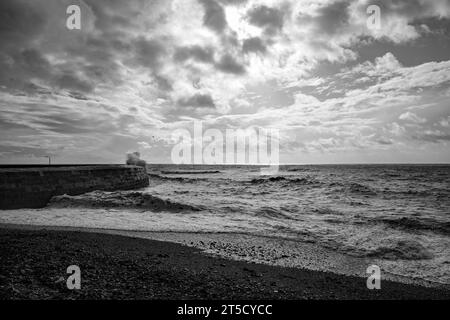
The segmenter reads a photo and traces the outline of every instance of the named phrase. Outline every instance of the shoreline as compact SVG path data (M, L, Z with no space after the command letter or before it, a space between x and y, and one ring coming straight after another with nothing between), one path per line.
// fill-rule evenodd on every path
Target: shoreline
M0 241L2 260L2 273L0 277L1 299L151 299L450 299L450 290L441 288L433 288L381 279L381 290L368 290L366 286L366 278L352 275L344 275L331 272L227 259L198 248L176 243L172 234L172 241L164 241L128 235L109 230L82 230L81 228L8 225L0 224ZM65 285L66 267L73 264L79 265L82 271L82 290L69 291Z
M366 269L369 265L378 264L376 258L350 256L333 250L322 247L314 243L303 242L290 239L243 233L211 232L151 231L84 227L72 226L18 224L4 223L0 222L0 228L28 230L72 231L118 235L128 237L175 243L199 249L206 254L221 258L252 263L260 263L273 266L288 267L333 273L346 276L355 276L367 279ZM401 275L383 270L381 265L382 276L385 280L439 289L450 290L450 284Z

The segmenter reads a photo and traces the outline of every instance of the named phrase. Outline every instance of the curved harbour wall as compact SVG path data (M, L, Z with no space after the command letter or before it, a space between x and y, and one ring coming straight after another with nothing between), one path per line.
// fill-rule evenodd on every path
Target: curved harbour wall
M0 209L37 208L44 207L48 202L52 196L65 194L72 195L76 195L96 190L103 190L107 191L120 190L127 190L145 187L149 185L149 180L145 168L136 166L116 165L86 165L84 166L42 166L32 167L28 166L20 167L0 167Z

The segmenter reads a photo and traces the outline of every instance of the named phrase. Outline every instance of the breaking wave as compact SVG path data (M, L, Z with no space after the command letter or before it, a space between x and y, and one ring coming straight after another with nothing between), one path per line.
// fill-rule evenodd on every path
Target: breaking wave
M195 182L207 180L206 178L194 178L190 177L164 176L158 174L152 173L148 173L149 178L151 179L155 179L161 181L170 181L175 182L173 181L184 183L195 183Z
M409 230L416 231L416 230L429 231L446 235L450 235L450 221L446 222L442 221L437 221L433 219L429 219L423 218L419 219L412 217L403 217L399 218L382 218L377 220L377 222L384 223L392 227L405 230Z
M271 207L269 207L265 206L267 207L262 207L258 209L257 214L260 217L264 217L274 219L280 219L295 220L295 218L288 215L284 213L278 209Z
M289 178L282 176L272 176L274 177L264 178L257 178L250 180L249 184L264 184L278 182L282 182L286 184L300 184L309 185L317 183L317 182L307 177L295 178Z
M420 260L431 259L433 258L433 254L417 241L409 240L395 240L389 239L386 244L373 249L368 251L367 256L372 257L381 258L389 260L396 260L400 259L405 260Z
M222 171L216 170L171 170L169 171L161 171L162 174L212 174L219 173Z
M52 197L48 205L49 207L58 208L77 207L100 208L127 208L146 209L152 211L169 211L173 212L188 211L199 211L203 209L200 207L164 199L145 193L141 192L119 191L115 192L97 191L91 192L76 196L63 195Z

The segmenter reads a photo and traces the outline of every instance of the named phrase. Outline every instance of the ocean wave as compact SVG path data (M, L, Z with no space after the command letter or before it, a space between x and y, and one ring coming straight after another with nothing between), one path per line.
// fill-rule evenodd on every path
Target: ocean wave
M161 171L162 174L210 174L221 173L221 171L217 170L172 170L170 171Z
M389 171L390 172L384 172L380 174L381 177L388 178L395 178L402 177L402 174L401 173L397 171L393 172Z
M312 211L317 214L324 215L333 215L340 216L344 214L343 212L333 209L325 207L321 208L314 208Z
M76 207L101 208L125 208L146 209L152 211L169 211L173 212L188 211L199 211L203 209L199 207L164 199L146 193L140 192L120 191L114 192L96 191L91 192L76 196L62 195L52 197L47 207L59 208Z
M298 172L307 171L307 169L303 168L289 168L285 171L292 172Z
M415 240L392 237L380 239L373 241L375 239L364 239L363 244L359 241L355 242L343 242L338 238L327 236L326 232L322 233L318 233L313 229L293 229L287 225L273 226L289 238L294 237L302 242L315 243L325 248L355 257L366 258L376 258L394 261L397 260L429 260L434 258L434 254L422 244ZM340 224L345 222L337 218L331 218L334 220L328 222L334 224Z
M375 257L390 260L424 260L433 258L433 254L424 247L423 245L416 241L410 240L401 240L387 239L390 241L386 241L386 245L382 245L373 249L369 250L366 255L369 257Z
M390 226L398 229L409 230L418 230L431 231L436 233L440 233L446 235L450 235L450 222L437 221L432 219L429 219L422 217L419 219L412 217L402 217L400 218L382 218L377 220L377 222L385 223Z
M307 177L295 178L288 178L284 176L272 176L274 177L264 178L255 178L249 181L250 184L264 184L278 182L283 182L288 184L307 185L315 184L317 182Z
M271 182L284 181L288 180L285 177L281 176L272 176L274 177L264 178L255 178L250 181L251 184L259 184Z
M271 207L262 207L258 209L257 212L258 217L264 217L272 219L282 219L295 220L294 218L286 214L285 214L278 209Z
M402 189L386 188L381 192L383 193L385 197L389 198L390 196L394 197L395 196L405 196L424 197L428 197L433 196L437 198L442 198L449 197L450 194L448 189L441 188L415 189L414 188Z
M375 190L370 187L367 186L362 184L353 182L348 185L347 189L350 193L368 195L375 195L377 194Z
M204 181L208 179L204 178L200 178L184 177L175 177L163 176L158 174L152 173L148 173L148 175L150 179L154 179L162 181L169 181L187 183L194 183L200 181Z
M333 188L338 188L343 191L354 194L369 195L377 195L377 194L376 190L370 187L360 183L352 182L348 183L337 181L336 181L328 183L328 187Z

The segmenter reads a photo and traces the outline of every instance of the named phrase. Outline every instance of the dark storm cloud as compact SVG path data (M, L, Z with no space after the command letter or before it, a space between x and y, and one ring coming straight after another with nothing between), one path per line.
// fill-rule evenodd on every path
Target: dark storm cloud
M179 100L178 103L181 106L199 108L214 108L215 104L210 94L195 94L193 96Z
M263 5L250 9L248 13L248 17L249 23L254 25L265 29L267 33L271 34L283 28L283 20L284 15L282 11L278 9L269 7Z
M72 73L68 73L62 75L56 79L56 85L62 89L66 89L77 90L83 92L87 92L85 93L92 91L94 87L95 86L88 81L80 78L74 74Z
M14 57L16 63L21 64L31 73L36 74L47 74L50 66L48 60L44 58L40 52L34 49L27 49L22 51L20 55Z
M213 62L214 58L214 52L212 48L204 48L197 45L193 46L185 47L180 47L176 49L174 56L175 61L183 62L189 59L193 59L200 62L209 63Z
M0 85L7 89L17 90L29 93L43 93L44 88L32 82L38 80L53 88L60 88L88 92L93 89L92 84L83 79L83 76L75 76L71 70L75 69L71 62L61 62L56 66L51 64L43 52L58 47L53 44L49 43L44 46L39 43L43 40L47 40L48 32L44 33L43 30L49 19L48 13L39 1L10 1L6 0L0 2L0 70ZM71 55L70 50L66 50Z
M221 71L227 73L229 73L239 75L243 74L246 72L244 66L236 61L231 55L227 54L225 54L216 64L216 68Z
M94 62L90 61L80 68L78 66L78 70L83 73L86 78L90 79L96 83L119 85L123 83L123 79L121 78L119 73L120 67L118 63L112 59L105 59L104 61L98 62Z
M262 40L260 39L262 38L254 37L252 38L246 39L244 40L242 48L244 53L251 52L258 52L265 53L267 50L266 46Z
M129 18L139 15L141 7L150 5L146 1L90 0L73 3L80 5L87 18L92 24L86 22L81 32L72 32L64 28L67 2L46 0L25 1L19 0L1 0L0 5L0 72L0 84L4 89L32 93L42 86L48 86L51 90L64 89L85 93L92 92L98 84L113 86L117 86L123 83L122 63L145 67L154 72L160 65L160 58L165 50L164 45L158 40L139 37L135 39L131 36L136 28L136 19ZM169 87L160 79L155 80L160 87ZM48 58L55 55L59 58L57 63ZM148 30L154 27L149 21Z
M443 141L450 141L450 133L438 131L436 132L430 131L432 132L427 132L413 135L412 138L421 141L436 143Z
M30 90L28 79L32 77L38 78L42 77L47 78L50 76L50 64L42 55L38 50L29 48L29 44L42 30L46 23L46 19L45 12L38 6L33 6L22 1L17 1L1 0L0 6L0 84L8 88L18 88L24 90L28 87Z
M171 81L166 78L166 77L156 74L154 74L153 77L154 83L156 84L157 88L163 91L170 91L173 89Z
M89 92L93 90L93 84L86 80L74 74L70 71L59 70L53 67L45 57L37 49L26 49L10 55L2 53L0 61L0 67L2 70L0 77L0 83L8 88L17 89L27 92L38 92L42 93L40 86L32 83L29 79L39 79L44 81L53 88L69 89L84 92ZM68 69L73 69L69 67Z
M30 6L29 3L26 3L20 0L2 0L0 3L0 35L1 47L4 48L11 42L15 43L26 40L41 32L42 29L46 22L45 12L42 8Z
M84 0L84 1L94 13L96 17L95 21L94 21L96 29L100 30L106 33L117 30L121 30L134 27L135 20L129 18L140 14L138 7L142 8L145 4L145 1L132 1L110 0Z
M180 47L176 49L174 56L174 60L179 62L183 62L192 59L199 62L208 63L214 64L215 68L220 71L233 74L239 75L245 73L245 68L243 65L236 61L234 57L229 54L226 54L221 57L219 61L214 61L214 52L212 48L205 48L198 46L191 46L189 47ZM262 43L258 43L258 39L254 37L254 40L250 40L250 42L244 45L244 50L251 51L264 51Z
M47 59L36 49L26 49L19 52L14 55L8 56L13 60L6 66L2 66L6 69L10 69L11 71L15 70L17 72L9 73L10 76L15 77L25 76L26 77L35 77L47 79L51 77L51 66Z
M157 40L152 39L150 40L142 38L138 38L135 44L136 52L135 61L141 66L146 67L152 69L157 69L158 65L160 59L163 55L165 51L163 44Z
M72 59L67 59L64 63L59 65L58 68L66 70L77 70L77 73L83 74L86 79L90 79L92 83L106 85L117 86L123 83L123 79L121 71L122 66L121 62L125 64L130 63L134 65L139 65L143 64L145 59L140 56L146 52L145 44L140 43L146 40L138 39L121 38L120 32L116 34L112 33L105 34L99 33L87 35L85 39L81 39L73 44L67 44L63 51Z
M198 0L203 6L205 11L203 21L204 25L213 30L219 33L221 33L226 29L227 25L224 9L220 4L213 0Z
M349 15L348 11L349 3L345 1L340 2L336 2L330 5L320 9L318 11L319 16L314 18L320 31L329 34L334 34L336 33L349 23Z

